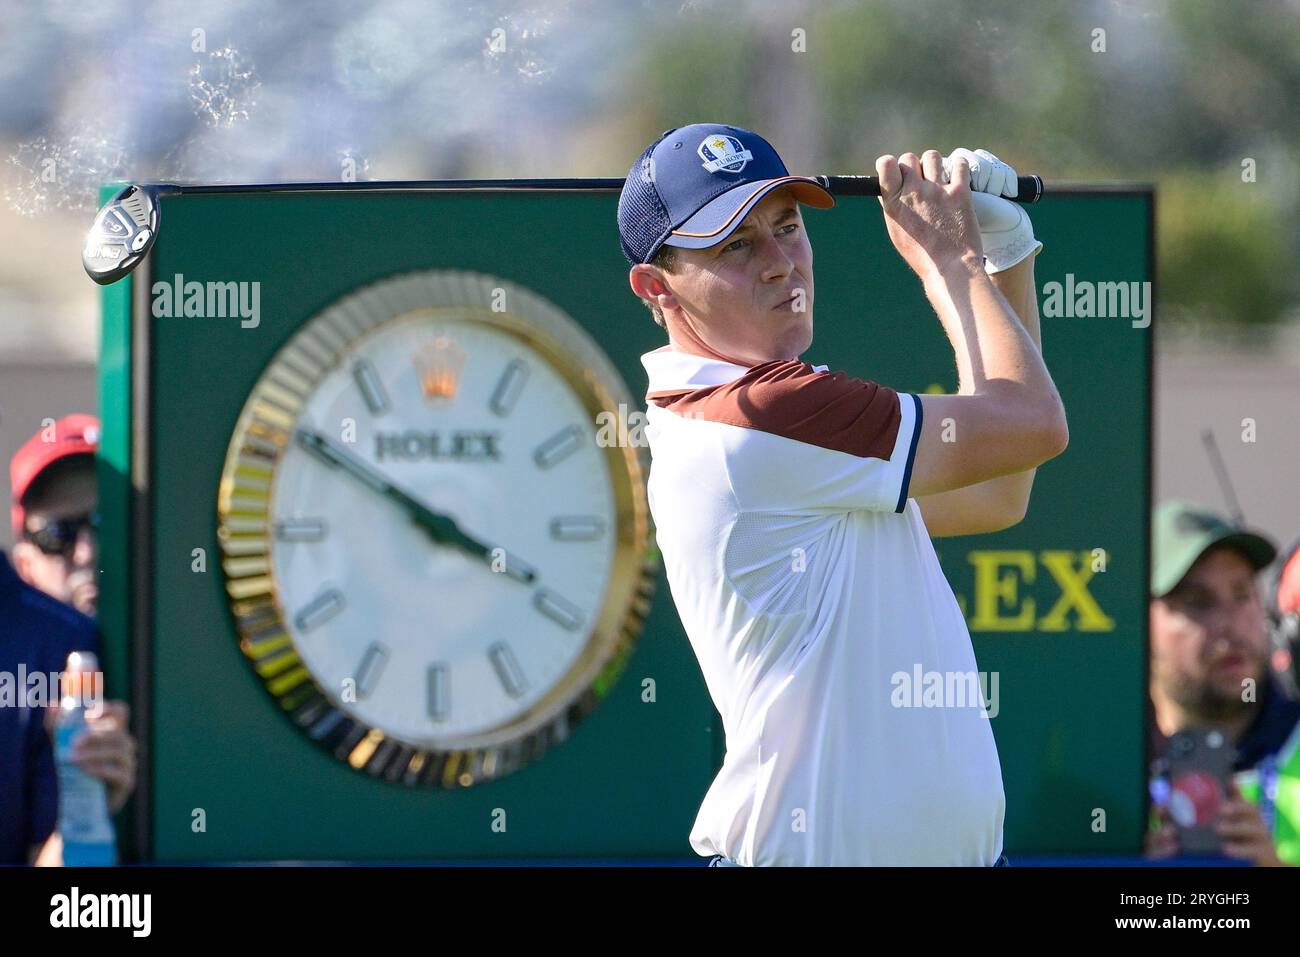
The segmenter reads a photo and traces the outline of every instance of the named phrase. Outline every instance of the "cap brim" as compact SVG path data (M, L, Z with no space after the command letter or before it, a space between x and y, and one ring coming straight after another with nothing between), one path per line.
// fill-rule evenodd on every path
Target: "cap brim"
M1214 544L1231 546L1243 553L1257 571L1262 570L1273 562L1277 554L1277 549L1266 539L1247 531L1240 531L1218 539Z
M739 226L752 208L774 189L788 185L797 202L817 208L832 208L835 204L834 196L813 178L800 176L787 176L762 181L745 183L718 196L670 233L663 244L683 248L707 248L721 242Z
M11 523L16 540L22 537L25 522L26 510L23 501L32 486L44 471L56 463L68 458L78 456L85 456L93 461L97 453L97 446L82 442L58 445L51 443L45 446L44 454L24 463L20 474L15 476L11 472L11 488L13 496L11 504Z
M1164 577L1154 582L1153 592L1156 597L1164 597L1177 587L1199 558L1213 547L1224 546L1232 548L1242 554L1257 572L1269 566L1276 558L1277 550L1273 544L1261 536L1245 531L1237 531L1219 535L1213 535L1187 549L1172 566L1164 570Z

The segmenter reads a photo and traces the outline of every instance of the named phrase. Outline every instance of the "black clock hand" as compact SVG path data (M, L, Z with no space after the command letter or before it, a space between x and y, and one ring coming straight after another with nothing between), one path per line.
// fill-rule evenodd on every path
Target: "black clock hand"
M435 512L390 484L388 495L403 505L416 523L426 530L435 541L457 547L471 556L478 557L492 565L494 561L492 548L463 532L452 518L444 513ZM532 583L536 577L535 572L510 556L502 549L506 556L506 563L502 569L504 574L526 584Z
M397 504L437 543L458 548L472 556L480 558L491 565L493 561L493 549L462 531L451 516L431 509L392 483L362 460L348 452L337 447L318 434L299 428L294 433L300 446L331 467L339 467L361 480L369 487ZM528 585L536 579L535 571L520 562L511 560L508 556L503 573Z

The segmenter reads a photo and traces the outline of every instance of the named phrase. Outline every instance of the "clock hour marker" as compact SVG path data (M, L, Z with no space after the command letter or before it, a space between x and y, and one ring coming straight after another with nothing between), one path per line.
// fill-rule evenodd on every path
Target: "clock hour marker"
M309 733L314 739L321 740L330 734L340 723L344 718L342 712L331 709L313 723L309 729Z
M295 618L295 624L299 630L305 632L317 627L332 618L344 609L345 604L343 596L337 589L331 588L321 593L305 607L299 611Z
M489 407L496 415L505 416L511 412L529 376L529 368L522 360L514 359L508 364L491 397Z
M570 425L544 442L534 451L533 456L537 465L542 468L550 468L578 449L582 440L582 431L575 425Z
M496 642L488 649L488 654L493 667L502 685L510 696L518 699L527 689L527 683L518 662L509 646L503 642Z
M356 691L359 699L367 697L374 688L383 669L389 657L389 651L382 645L376 642L372 642L367 649L356 671Z
M553 539L559 541L587 541L597 539L603 535L605 528L604 520L594 516L561 516L552 519L550 523L550 534Z
M447 718L450 706L449 697L449 669L445 664L439 663L429 666L427 673L427 708L429 717L434 721L441 722Z
M563 627L568 630L574 630L582 623L582 612L578 607L550 590L545 588L540 588L534 593L533 604L537 609Z
M376 416L388 410L389 404L388 396L379 375L369 361L360 358L354 363L352 371L353 376L371 413Z
M324 538L327 532L327 526L325 520L320 518L305 518L296 517L276 522L274 527L277 540L290 543L297 542L319 542Z

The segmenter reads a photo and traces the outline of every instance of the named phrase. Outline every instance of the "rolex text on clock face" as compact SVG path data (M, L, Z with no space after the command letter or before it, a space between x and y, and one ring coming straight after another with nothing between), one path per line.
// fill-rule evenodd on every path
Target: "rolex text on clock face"
M603 604L614 558L617 516L608 457L595 441L592 414L570 382L532 344L501 327L467 318L415 314L382 324L353 342L301 403L270 487L269 505L270 564L286 631L322 690L353 717L413 746L481 746L537 706L579 659Z

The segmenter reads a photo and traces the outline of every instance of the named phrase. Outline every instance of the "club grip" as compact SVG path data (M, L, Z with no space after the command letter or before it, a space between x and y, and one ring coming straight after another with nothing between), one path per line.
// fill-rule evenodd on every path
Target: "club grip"
M821 175L813 177L834 196L881 196L878 177L866 175ZM1022 204L1031 204L1040 201L1044 191L1044 185L1041 177L1034 175L1017 176L1017 195L1013 197L1003 197Z

